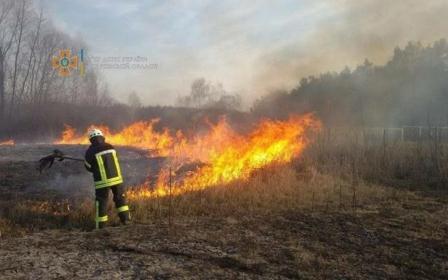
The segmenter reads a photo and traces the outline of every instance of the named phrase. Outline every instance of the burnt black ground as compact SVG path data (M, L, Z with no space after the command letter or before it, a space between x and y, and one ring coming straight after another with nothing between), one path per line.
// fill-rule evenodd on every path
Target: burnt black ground
M20 196L33 199L42 195L47 197L49 193L57 194L61 197L70 198L91 195L93 192L91 175L85 169L81 162L66 160L61 162L56 161L50 169L44 170L41 175L36 169L38 160L42 157L51 153L53 149L57 148L61 150L66 154L74 157L83 158L87 146L83 145L50 145L46 144L36 145L33 144L27 145L22 144L13 146L0 146L0 186L3 196L14 195L15 197ZM116 147L120 158L121 164L127 185L136 185L145 181L148 175L156 174L165 160L162 158L150 158L148 152L136 149L120 147Z

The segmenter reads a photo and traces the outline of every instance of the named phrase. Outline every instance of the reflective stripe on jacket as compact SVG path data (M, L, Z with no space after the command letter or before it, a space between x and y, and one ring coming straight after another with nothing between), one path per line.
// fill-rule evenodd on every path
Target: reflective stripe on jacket
M113 146L107 143L102 143L90 146L86 153L85 165L88 171L92 172L96 189L114 186L123 183L123 180L119 163L116 151Z
M98 188L108 187L116 185L123 183L121 172L116 152L113 148L109 150L103 151L95 154L95 156L100 174L100 180L95 181L95 187Z

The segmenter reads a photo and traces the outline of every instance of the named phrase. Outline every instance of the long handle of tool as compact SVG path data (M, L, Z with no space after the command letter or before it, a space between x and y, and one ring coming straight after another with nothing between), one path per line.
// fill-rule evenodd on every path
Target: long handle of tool
M84 159L71 157L69 156L64 156L61 158L65 159L77 161L81 161L84 162Z

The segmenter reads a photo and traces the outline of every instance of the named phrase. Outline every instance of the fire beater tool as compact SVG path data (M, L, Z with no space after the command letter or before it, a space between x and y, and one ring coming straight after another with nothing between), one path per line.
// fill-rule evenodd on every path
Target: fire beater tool
M52 153L44 157L39 160L39 165L37 168L41 174L43 170L51 168L55 160L62 161L66 159L67 160L71 160L75 161L84 162L84 159L78 158L73 157L65 155L61 150L55 149Z

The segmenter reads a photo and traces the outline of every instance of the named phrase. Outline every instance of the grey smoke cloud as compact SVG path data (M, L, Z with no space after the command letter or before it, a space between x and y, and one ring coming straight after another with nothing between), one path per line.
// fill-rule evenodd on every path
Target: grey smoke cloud
M421 41L428 44L437 39L448 37L448 31L446 27L448 23L448 2L441 0L426 1L410 0L397 0L393 1L381 0L374 1L366 0L345 0L343 1L331 1L325 9L334 11L331 15L321 20L307 36L306 40L271 50L267 50L259 61L258 79L262 88L274 88L282 85L287 88L295 86L301 77L319 73L323 71L339 71L345 66L354 67L366 58L378 64L384 63L392 55L394 47L399 46L404 47L408 41Z
M211 81L222 83L227 90L240 93L247 104L271 90L280 88L289 89L297 85L301 77L329 70L340 70L346 65L353 67L367 58L376 63L384 63L397 45L403 46L410 40L419 40L425 43L447 36L448 16L448 3L444 0L421 1L415 0L387 0L267 1L168 1L99 1L94 5L89 5L90 1L43 0L60 27L74 34L80 34L91 47L90 52L96 55L109 56L145 56L159 65L156 71L104 71L103 75L115 95L122 100L126 100L126 95L133 90L137 91L147 104L173 104L177 96L188 94L191 81L199 76ZM78 20L81 12L83 20Z

